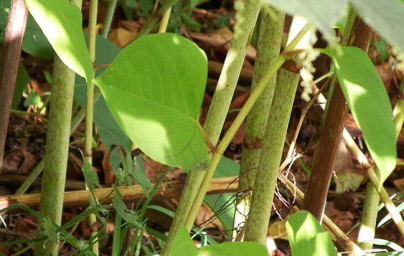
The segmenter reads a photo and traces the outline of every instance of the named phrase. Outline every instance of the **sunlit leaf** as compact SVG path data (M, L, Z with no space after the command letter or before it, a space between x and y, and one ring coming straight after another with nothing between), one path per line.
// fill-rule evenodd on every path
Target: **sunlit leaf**
M192 42L178 35L167 33L145 36L135 41L122 50L115 60L103 74L96 78L95 82L100 88L110 110L117 123L129 138L146 154L160 162L175 167L199 170L205 169L209 160L208 148L205 142L198 122L207 76L207 62L205 54Z
M64 63L67 66L88 81L91 81L93 74L93 70L92 65L82 31L82 17L80 9L75 5L67 0L54 0L50 1L44 0L24 0L29 11L43 32L57 54Z
M382 81L370 59L364 51L359 48L346 46L337 51L333 54L333 58L339 82L345 97L353 115L359 127L362 131L367 146L381 173L380 181L384 181L395 167L397 153L394 127L392 119L392 110L387 93Z
M180 227L178 231L172 245L170 253L171 256L181 256L185 255L190 256L221 256L225 255L238 256L250 255L259 256L264 256L268 255L266 248L262 245L258 243L248 242L228 242L197 248L195 244L192 241L188 233L184 227Z

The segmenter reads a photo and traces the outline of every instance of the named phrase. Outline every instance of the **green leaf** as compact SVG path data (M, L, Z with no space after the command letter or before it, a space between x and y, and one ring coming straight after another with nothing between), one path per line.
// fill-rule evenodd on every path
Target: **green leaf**
M268 255L266 248L262 245L257 243L249 242L227 242L213 245L209 246L205 246L198 249L192 241L185 228L181 227L178 231L174 239L170 253L170 256L181 256L185 255L190 256L221 256L225 255L240 256L249 255L260 256L264 256Z
M205 142L198 122L200 107L203 97L207 75L207 64L206 55L192 42L176 34L165 33L144 36L125 47L105 72L94 81L100 88L110 110L117 123L130 139L145 153L156 160L164 164L185 169L204 170L209 160L208 148Z
M349 0L351 4L355 10L368 25L370 26L388 42L393 46L398 48L402 52L404 52L404 33L399 32L404 26L404 5L403 1L395 0Z
M140 155L136 157L135 162L137 168L135 169L137 170L132 170L131 174L132 174L137 183L138 184L143 188L147 197L149 196L149 191L152 187L152 184L149 179L146 175L145 170L143 166L142 157L141 155Z
M359 127L363 131L363 136L370 152L380 171L380 178L382 183L387 178L396 165L396 158L397 154L396 145L395 132L392 117L392 110L388 96L382 81L370 59L364 51L358 48L346 46L333 53L333 58L339 82L345 97L353 115Z
M86 78L87 82L90 82L93 76L93 70L92 65L82 32L82 17L80 9L75 5L67 0L55 0L51 1L45 0L25 0L26 6L45 35L55 51L60 58L65 64L67 66L81 76Z
M83 152L80 151L81 155L82 155L83 163L82 171L85 179L86 184L88 188L91 193L94 193L94 186L97 184L99 184L99 180L97 175L95 171L93 170L91 162L86 158L84 156Z
M22 97L22 94L27 85L30 81L30 78L23 64L21 63L20 62L18 69L13 96L11 108L13 109L17 109Z
M337 255L332 240L331 235L325 231L315 218L309 212L305 211L300 211L295 213L288 217L286 224L286 229L292 251L292 255L300 255L321 256L325 255L329 256L333 255Z
M185 251L188 256L194 256L198 255L198 250L197 248L190 238L190 237L187 231L184 227L180 227L178 230L171 247L170 256L183 256Z
M291 0L287 1L281 0L263 0L272 5L276 8L284 11L292 15L298 15L304 17L309 22L320 30L326 38L328 40L333 41L334 33L331 27L334 25L343 17L345 12L346 0L324 0L320 1L314 0Z
M127 208L117 187L113 185L113 187L115 194L112 200L112 204L118 215L127 222L132 225L139 228L142 228L142 226L139 222L137 213L135 211L127 209Z

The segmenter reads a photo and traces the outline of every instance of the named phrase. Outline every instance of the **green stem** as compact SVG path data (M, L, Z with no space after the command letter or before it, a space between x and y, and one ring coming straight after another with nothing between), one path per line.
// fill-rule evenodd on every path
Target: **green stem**
M85 113L85 130L84 151L84 155L87 161L92 165L92 153L93 131L93 122L94 90L94 85L92 82L88 82L86 94ZM90 3L89 24L88 47L90 58L92 63L95 63L96 45L96 30L97 20L98 4L98 0L91 0ZM93 237L97 236L96 223L96 214L92 214L88 216L90 230ZM94 254L98 255L99 251L98 240L92 244L91 248Z
M270 111L272 101L276 82L275 76L273 76L253 107L247 117L244 135L240 176L238 186L238 192L247 191L254 186L254 181L261 151L261 144L263 140L268 115ZM259 82L274 60L279 56L283 29L284 18L285 14L267 6L263 5L260 12L259 36L257 46L257 57L255 61L251 90L254 90ZM235 231L240 228L245 224L249 209L251 197L251 192L246 195L238 198L236 202L236 208L233 227ZM238 234L234 233L234 238ZM242 240L239 236L237 240Z
M244 1L238 0L235 5L237 11L236 18L236 23L234 29L234 36L231 42L221 74L208 113L204 126L205 131L213 145L216 145L220 135L237 82L245 56L247 47L249 43L259 12L261 5L261 0L254 0ZM196 194L205 174L205 171L190 171L185 184L177 210L161 255L165 256L169 254L172 242L179 228L184 225L193 204Z
M171 7L165 11L161 20L159 28L158 33L162 33L166 32L167 27L169 20L172 8Z
M287 59L284 55L289 55L291 50L293 50L296 45L309 29L309 26L305 26L285 49L281 55L279 55L270 67L267 72L260 81L255 89L251 94L224 137L217 147L212 157L208 170L207 170L202 183L197 193L192 207L187 219L185 227L190 230L201 206L205 195L218 163L221 157L234 136L243 122L245 118L270 80Z
M263 143L254 187L251 202L251 206L248 217L245 234L245 240L258 242L265 244L267 235L267 231L278 173L280 163L284 146L284 142L296 91L300 75L282 68L279 72L273 101L270 114L267 123L267 128Z
M50 112L45 154L44 159L44 170L42 183L40 209L41 214L46 218L60 225L61 221L62 212L68 154L70 131L70 121L72 108L75 73L71 70L56 56L54 63L54 84L52 87L52 96L50 104ZM38 256L47 255L58 255L58 243L49 240L44 244L38 243L33 254ZM38 221L37 236L41 237L46 234L44 227L44 218Z
M150 17L138 33L136 37L137 38L139 38L147 34L153 29L154 29L160 19L161 16L169 9L175 4L179 1L177 0L167 0L158 10L154 16Z
M367 241L373 239L375 235L375 231L377 216L378 208L380 197L376 186L382 187L380 183L373 184L370 182L368 182L366 191L366 195L363 207L362 215L361 224L358 236L358 240L359 244L362 249L370 249L373 247L373 243L369 242L360 242L363 241ZM396 136L397 140L404 122L404 100L399 99L393 111L393 121L395 126ZM404 93L404 79L400 86L400 94ZM377 175L379 172L376 166L374 171ZM380 192L385 192L383 188ZM371 170L368 174L372 175ZM394 216L394 212L392 215ZM386 199L385 197L382 198Z
M104 19L103 28L100 34L103 38L107 38L111 25L114 14L118 0L110 0L108 4L106 15Z

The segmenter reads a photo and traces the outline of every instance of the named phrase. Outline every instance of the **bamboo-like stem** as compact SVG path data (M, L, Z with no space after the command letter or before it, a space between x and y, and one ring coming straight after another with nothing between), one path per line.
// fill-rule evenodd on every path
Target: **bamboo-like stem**
M86 94L85 111L85 130L84 151L84 155L87 161L92 164L92 149L93 135L94 97L94 84L90 81L87 86ZM95 62L96 48L96 30L97 20L98 4L98 0L90 0L89 27L88 44L88 48L91 61L94 65ZM95 237L97 234L96 221L96 215L91 213L88 218L91 235ZM92 244L91 249L97 256L99 252L98 240Z
M366 195L363 208L362 215L361 224L358 236L358 240L362 249L370 249L373 247L373 243L369 242L364 242L374 238L375 232L379 200L381 194L381 197L386 206L386 208L392 216L394 221L397 218L398 222L395 221L401 233L402 228L400 223L402 223L401 215L397 215L397 210L392 203L383 187L381 183L374 183L378 181L378 175L377 165L374 171L371 167L368 171L369 177L373 183L368 182L367 186ZM397 139L400 133L404 120L404 101L401 99L399 99L393 111L393 121L395 126L396 138ZM400 94L404 94L404 79L400 86Z
M280 164L288 125L293 104L294 98L299 80L299 74L282 68L279 72L273 101L270 114L268 118L266 133L264 138L262 150L255 180L251 202L251 206L246 226L245 237L245 241L253 241L265 244L267 235L267 232L274 194L278 173L278 169Z
M169 20L172 8L171 6L170 8L169 8L165 11L161 20L159 28L158 33L162 33L166 32L167 27Z
M46 144L47 145L44 160L44 169L41 193L40 213L45 217L59 225L61 224L61 219L63 203L63 197L65 182L70 132L69 128L72 108L75 73L71 70L56 56L54 63L54 84L51 89L52 95L50 106L50 112L48 130ZM58 255L58 243L48 241L44 244L38 244L35 249L34 254L38 256L47 255ZM37 230L38 237L44 236L44 220L38 220L39 224Z
M221 75L220 76L204 126L205 131L213 145L216 145L220 135L231 100L233 95L246 53L246 49L249 43L259 12L261 5L261 0L256 0L242 1L240 0L236 2L235 7L237 12L236 17L236 23L234 29L234 37L230 44ZM175 217L171 226L166 243L161 254L163 256L169 255L172 242L179 228L184 225L195 198L196 194L205 174L205 171L190 171L185 184L181 197L180 202L177 208Z
M23 0L13 0L11 3L4 39L0 64L0 170L3 162L4 150L11 105L12 101L15 84L20 57L23 37L26 25L28 12Z
M115 11L117 3L118 0L112 0L108 2L108 5L106 15L104 19L103 28L100 34L103 38L107 38L111 25L112 21Z
M44 167L44 159L41 159L39 163L37 164L17 190L15 194L18 195L24 194L42 171ZM85 114L85 108L83 107L82 109L81 107L71 121L70 135L75 131L84 118ZM95 90L94 95L94 103L99 98L101 94L100 90Z
M222 155L243 122L245 118L268 83L268 81L272 78L287 59L286 55L293 58L293 54L290 53L301 39L305 35L309 29L309 25L302 28L302 29L285 49L277 58L270 67L267 72L260 81L254 91L252 91L250 96L228 130L224 137L217 147L212 157L208 170L207 170L202 183L198 191L187 219L185 227L189 230L191 228L203 201L205 195L208 187L218 163Z
M321 222L323 213L325 208L326 198L332 175L332 168L338 149L342 135L345 119L348 111L348 107L342 91L337 81L336 75L334 74L331 81L331 86L329 95L330 99L327 104L324 116L324 122L320 134L320 138L317 144L313 160L312 171L307 188L305 200L303 207L315 216ZM372 32L368 26L356 16L354 12L350 10L342 44L345 45L357 46L366 51L369 43Z
M387 193L383 188L382 184L379 179L378 175L376 173L373 169L374 168L370 168L368 171L368 175L374 187L377 191L382 200L385 204L386 209L388 210L393 220L402 236L404 237L404 222L399 211L397 209Z
M53 79L54 83L51 90L51 95L49 121L46 145L47 145L44 158L44 169L41 192L40 211L43 217L59 225L61 224L61 220L63 207L63 198L65 186L68 151L70 132L70 121L72 113L73 96L75 77L75 72L66 66L58 56L55 56L54 64ZM47 255L58 256L58 243L54 241L48 240L44 244L39 243L35 246L34 255L38 256ZM38 220L37 233L38 238L45 235L45 219ZM81 8L82 0L73 0L72 2Z
M286 134L294 99L300 76L298 72L281 68L278 73L274 95L267 123L260 157L258 167L255 178L255 182L252 195L251 204L245 231L245 240L257 242L265 244L267 235L267 231L278 173L278 171L281 160ZM295 31L299 31L302 27L302 23L300 19L295 17L292 23L289 39L293 38ZM299 42L299 47L306 48L309 46L309 37L305 37L302 41Z
M242 155L238 192L246 191L253 187L263 139L268 115L270 110L275 87L276 76L273 76L253 107L247 117L244 135L244 140L243 144ZM257 56L255 61L253 77L251 86L251 90L254 90L261 79L272 63L280 53L280 49L283 30L284 17L284 13L263 4L260 13L259 35L257 45ZM244 226L248 215L251 197L251 193L248 193L244 196L237 198L236 205L236 209L234 219L234 239L237 235L238 240L242 240L237 234L237 230Z

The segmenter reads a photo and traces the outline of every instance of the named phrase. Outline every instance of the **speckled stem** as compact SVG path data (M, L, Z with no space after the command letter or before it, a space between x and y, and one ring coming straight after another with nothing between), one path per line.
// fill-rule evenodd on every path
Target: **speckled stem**
M261 150L262 143L266 128L266 124L270 110L275 87L276 74L270 80L268 84L247 116L244 137L240 175L238 187L238 193L245 195L238 198L236 202L236 208L233 227L235 231L233 239L237 236L237 230L240 230L245 223L248 214L251 197L251 193L244 194L243 191L247 191L253 187ZM284 18L284 13L263 4L260 14L259 34L257 46L257 56L255 60L253 78L251 88L255 89L258 83L276 58L279 56L283 30Z
M246 53L246 49L249 43L261 6L261 0L249 0L243 1L239 0L236 3L237 16L236 14L236 24L234 28L234 37L231 42L221 74L218 83L204 126L205 131L213 145L216 145L220 135L229 107L243 63ZM190 171L181 196L180 202L177 208L175 217L171 226L170 231L161 255L165 256L169 254L172 242L180 226L184 226L188 215L193 204L196 194L205 175L206 171Z
M60 226L62 215L67 163L70 133L70 124L72 112L73 94L74 89L75 73L64 64L57 55L55 56L53 73L54 79L54 83L51 90L51 95L49 120L45 154L44 159L44 169L42 183L40 208L40 212L44 217ZM48 240L44 243L37 243L33 254L37 256L50 255L54 256L58 255L58 242ZM40 237L44 235L44 219L38 220L37 236ZM81 7L81 1L71 1L80 7Z

